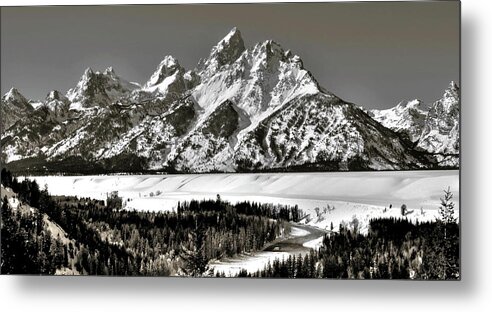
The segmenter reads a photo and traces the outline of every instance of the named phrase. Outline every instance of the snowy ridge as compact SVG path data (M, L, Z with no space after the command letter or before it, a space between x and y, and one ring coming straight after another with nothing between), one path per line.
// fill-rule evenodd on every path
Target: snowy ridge
M369 113L374 119L386 127L407 136L411 142L416 144L417 148L436 155L437 160L442 166L459 167L459 113L460 103L459 88L456 83L452 81L444 92L443 96L432 104L425 110L421 108L421 101L417 100L406 102L402 102L393 108L384 110L372 110Z
M414 100L400 103L396 106L392 108L384 110L371 110L370 115L384 126L395 131L407 134L409 138L412 142L416 142L420 137L428 112L421 109L422 102L416 99Z
M112 67L108 67L104 72L94 71L90 68L87 68L77 84L75 88L68 90L66 96L72 104L71 103L70 109L82 109L97 106L107 106L122 97L129 95L131 91L137 89L139 86L122 79L118 76L117 76Z

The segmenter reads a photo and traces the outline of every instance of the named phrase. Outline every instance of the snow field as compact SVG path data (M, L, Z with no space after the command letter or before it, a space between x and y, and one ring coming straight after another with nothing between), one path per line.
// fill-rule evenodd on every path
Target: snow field
M42 187L46 184L52 195L69 195L104 200L111 191L118 191L124 202L124 208L149 211L171 211L176 208L178 202L205 199L215 199L218 193L225 200L235 203L248 200L257 202L298 206L308 215L301 223L329 230L332 223L335 231L341 224L350 225L356 222L361 232L366 232L370 218L401 217L401 205L405 204L409 213L405 217L412 221L431 221L437 218L440 199L443 195L443 190L450 187L457 212L459 211L459 170L445 171L353 172L319 173L192 174L186 175L124 175L102 176L49 176L31 177Z

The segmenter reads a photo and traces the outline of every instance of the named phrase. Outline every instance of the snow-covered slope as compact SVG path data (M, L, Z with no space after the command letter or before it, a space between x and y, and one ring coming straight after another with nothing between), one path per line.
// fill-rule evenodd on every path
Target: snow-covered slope
M417 168L424 165L399 139L396 135L375 123L357 108L321 88L310 72L305 69L299 56L285 50L277 43L270 40L259 43L249 49L243 50L243 44L238 31L234 28L211 52L198 71L202 83L192 90L191 95L203 112L199 117L195 128L169 156L178 170L199 172L216 170L225 171L278 168L320 163L333 169L351 169L357 166L375 169ZM227 129L218 136L210 133L204 134L202 130L208 124L219 122ZM381 150L372 157L375 149Z
M313 76L304 66L301 58L272 40L257 43L251 47L245 47L240 31L234 28L211 49L209 56L201 60L195 69L187 70L172 56L165 56L147 82L140 86L118 77L111 67L101 72L87 68L76 86L68 91L66 97L53 90L37 110L32 110L25 99L19 98L32 118L15 125L10 122L2 138L2 159L9 162L34 156L49 162L64 161L73 157L101 166L109 170L126 171L128 159L137 164L137 169L169 169L187 172L274 170L300 170L405 169L433 168L446 148L437 146L448 130L439 121L450 100L440 101L432 112L424 113L412 102L384 112L372 112L373 118L354 104L348 103L322 88ZM412 140L426 128L425 144L433 149L422 146L417 151L412 143L401 135L402 130L409 134ZM21 118L14 116L9 121Z
M370 115L377 121L386 127L400 133L406 134L411 141L414 142L418 141L422 132L428 112L421 108L422 104L420 100L414 99L416 100L402 102L392 108L384 110L371 110Z

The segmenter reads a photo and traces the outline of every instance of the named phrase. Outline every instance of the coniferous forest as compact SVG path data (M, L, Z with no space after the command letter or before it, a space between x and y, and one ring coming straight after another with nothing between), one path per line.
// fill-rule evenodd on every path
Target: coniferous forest
M3 168L1 178L2 185L1 226L1 274L56 274L162 276L226 276L223 272L213 270L210 266L211 261L230 258L259 251L289 234L290 226L306 217L298 207L241 202L233 204L218 197L214 200L180 202L174 211L155 212L124 210L118 194L111 194L106 201L64 196L51 196L47 187L40 188L35 181L25 179L20 182L8 171ZM327 231L320 247L304 254L292 255L270 262L255 274L242 269L236 277L365 279L460 279L459 252L459 226L455 218L451 192L446 191L442 199L439 219L431 222L412 223L404 218L380 218L370 220L368 234L362 235L356 226L340 225L337 230Z
M297 207L276 206L245 202L234 205L220 199L204 201L194 201L179 203L175 212L142 212L122 210L104 202L85 198L65 197L51 197L46 189L41 190L35 181L24 180L20 182L7 171L2 170L2 185L12 189L20 202L35 207L23 212L20 208L13 212L4 196L2 207L2 274L50 274L63 269L80 274L99 275L183 275L200 276L211 274L207 264L211 260L259 250L267 243L275 240L283 232L288 230L288 221L298 221L302 215ZM53 237L42 220L44 214L67 233L66 244L61 243L61 237Z
M252 274L243 271L237 276L250 277L295 278L325 278L348 279L413 279L452 280L459 279L459 229L458 224L454 223L447 224L442 221L413 224L405 220L388 218L390 219L374 219L370 221L370 231L367 236L359 234L341 226L339 232L334 232L324 237L322 247L304 256L290 256L286 259L278 260L268 264L265 269Z

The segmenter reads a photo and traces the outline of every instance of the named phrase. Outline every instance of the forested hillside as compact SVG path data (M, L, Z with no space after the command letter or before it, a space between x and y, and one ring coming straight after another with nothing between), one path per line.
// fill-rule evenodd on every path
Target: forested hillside
M200 276L213 273L206 266L210 260L260 250L263 246L288 232L287 221L297 221L303 216L297 207L276 206L246 202L233 205L217 196L217 200L182 202L174 212L142 212L121 210L121 205L115 204L111 197L107 202L75 197L51 197L46 189L41 190L35 181L24 180L20 182L7 171L2 170L2 185L16 194L20 202L38 209L22 213L19 208L11 209L7 196L3 198L2 213L2 264L1 269L3 274L54 274L55 270L68 266L68 259L73 259L73 270L81 274L98 275L185 275ZM42 213L46 215L63 229L74 243L63 244L60 240L52 236L40 220Z
M441 219L431 222L412 224L408 220L391 218L385 219L374 219L370 221L370 231L366 236L358 233L357 222L354 222L347 227L341 225L338 232L333 231L324 237L322 245L319 249L304 256L291 256L286 259L278 260L268 264L264 269L253 274L242 271L238 276L245 277L321 278L352 279L406 279L453 280L460 279L459 244L459 226L453 216L453 208L450 202L451 194L446 192L440 209Z

